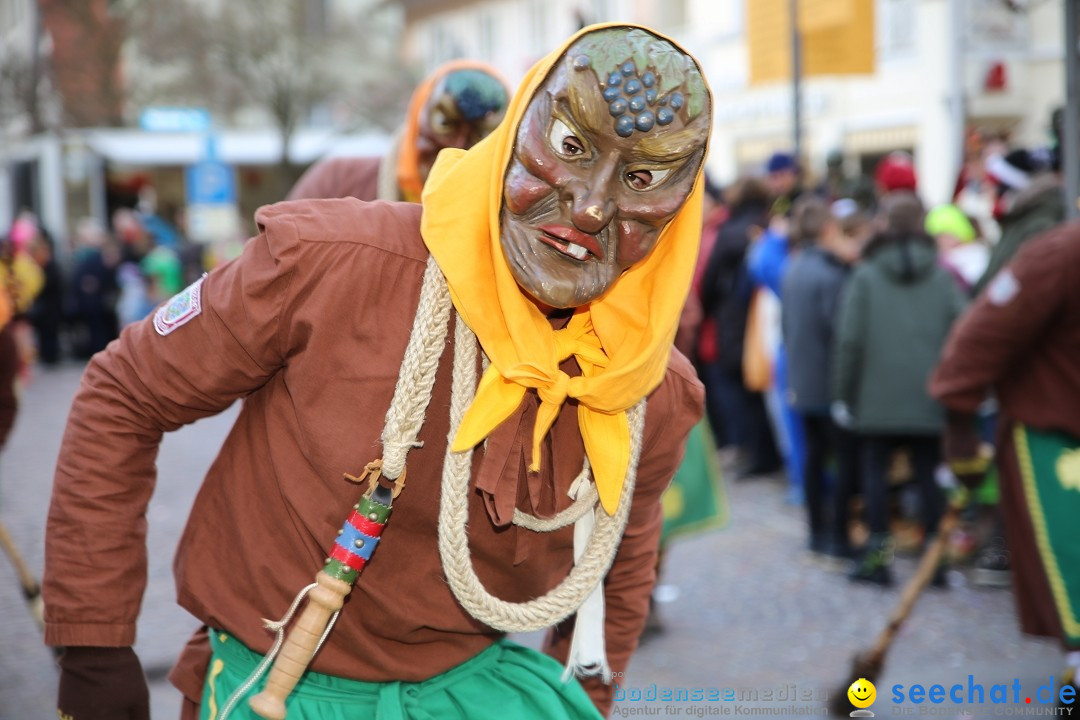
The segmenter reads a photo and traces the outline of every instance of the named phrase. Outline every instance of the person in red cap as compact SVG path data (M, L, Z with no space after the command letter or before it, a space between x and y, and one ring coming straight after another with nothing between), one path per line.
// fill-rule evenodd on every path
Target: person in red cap
M894 151L883 158L876 167L874 174L875 188L879 199L890 193L901 191L917 193L917 178L912 158L908 153L901 151Z

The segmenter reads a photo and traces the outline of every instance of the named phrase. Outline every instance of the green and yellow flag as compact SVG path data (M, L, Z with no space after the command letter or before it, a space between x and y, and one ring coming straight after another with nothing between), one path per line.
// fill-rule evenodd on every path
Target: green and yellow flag
M1025 494L1035 533L1037 546L1064 632L1072 644L1080 642L1080 523L1076 522L1080 515L1080 440L1063 433L1038 431L1017 423L1013 435Z
M684 458L672 481L671 485L662 497L663 515L662 545L674 537L726 526L728 519L728 506L711 431L706 421L702 421L691 430L687 440Z

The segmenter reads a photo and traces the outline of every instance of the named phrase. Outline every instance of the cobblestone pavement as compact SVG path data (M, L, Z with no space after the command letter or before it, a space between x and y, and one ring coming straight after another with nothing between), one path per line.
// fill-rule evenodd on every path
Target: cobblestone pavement
M818 566L803 551L803 527L798 509L785 503L785 487L776 480L758 479L728 485L732 520L726 529L678 541L670 549L662 576L667 602L659 605L664 630L641 646L620 686L627 699L616 704L615 716L630 714L693 717L755 713L757 717L790 717L793 709L814 711L845 680L854 651L870 646L899 596L899 587L913 570L913 560L897 560L898 587L890 590L850 586L845 579ZM895 706L890 700L892 685L963 683L965 698L969 673L989 696L992 686L1019 680L1030 697L1060 669L1061 655L1055 644L1025 638L1018 633L1010 591L974 589L960 570L950 573L951 589L927 591L895 643L878 686L877 716L897 716L908 709L915 716L958 717L952 704ZM137 649L151 680L154 719L177 718L180 698L164 675L196 623L175 604L171 567L174 546L199 483L235 416L235 409L167 436L159 458L159 483L149 510L150 581L139 625ZM53 467L70 401L82 369L72 364L53 371L39 371L24 393L22 409L7 449L0 458L0 516L36 574L42 568L44 527ZM2 559L0 571L0 720L54 719L57 675L54 662L25 608L11 564ZM733 690L743 701L636 701L638 692L649 698L654 686L657 694L681 689ZM998 717L1016 706L964 704L972 717ZM536 635L521 638L535 645Z
M149 581L138 626L136 650L151 681L153 718L178 718L181 697L164 678L196 624L193 618L176 604L171 565L174 549L201 480L221 444L236 414L235 408L166 436L158 457L159 481L148 511ZM0 520L8 527L33 571L39 575L43 564L44 531L53 471L68 410L83 368L73 364L53 371L38 370L23 394L19 417L5 452L0 457ZM55 697L58 675L50 651L42 645L36 626L25 609L14 572L6 559L0 559L0 617L6 619L0 631L0 710L1 720L31 720L56 718Z

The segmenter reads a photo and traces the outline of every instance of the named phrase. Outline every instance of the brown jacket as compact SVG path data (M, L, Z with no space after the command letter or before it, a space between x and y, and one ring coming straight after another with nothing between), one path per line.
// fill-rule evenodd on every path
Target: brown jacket
M53 645L131 645L146 577L145 512L154 485L156 452L162 433L222 410L243 397L243 410L201 487L174 561L179 600L203 625L227 630L261 653L272 643L259 618L281 616L298 590L311 582L360 490L341 478L379 456L379 438L418 301L422 273L428 254L419 234L420 206L349 200L292 201L260 209L256 217L262 233L250 241L241 257L204 278L199 315L162 337L151 320L134 325L89 364L71 413L58 463L49 521L44 586L47 613L46 641ZM420 681L460 663L487 647L500 634L470 617L455 601L442 574L436 536L439 484L448 428L450 348L443 357L418 447L409 456L408 486L398 500L377 552L358 583L313 668L324 673L370 681ZM546 592L564 577L572 565L572 528L540 535L509 524L514 506L545 516L569 505L566 492L584 460L573 401L564 407L543 446L542 472L528 475L524 461L538 401L531 391L516 414L499 426L474 458L469 538L477 573L491 593L518 602ZM674 351L666 379L649 398L644 446L628 529L606 582L608 651L613 671L624 672L647 613L662 519L659 498L680 462L684 439L702 412L703 391L686 359ZM206 644L195 642L181 659L172 679L186 696L197 702L207 659ZM610 688L586 682L602 709L610 704ZM565 636L550 651L565 655ZM570 360L563 369L578 374Z
M1007 418L1044 430L1060 430L1080 438L1080 302L1080 222L1060 226L1027 242L1003 271L997 275L953 329L939 365L931 381L931 393L947 407L958 412L974 412L992 387Z

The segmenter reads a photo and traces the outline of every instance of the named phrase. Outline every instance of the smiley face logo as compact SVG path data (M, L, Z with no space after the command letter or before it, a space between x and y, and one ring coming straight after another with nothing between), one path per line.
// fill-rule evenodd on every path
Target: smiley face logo
M876 698L876 689L872 682L864 678L860 678L849 686L847 693L848 698L852 705L857 708L866 708L872 705Z

